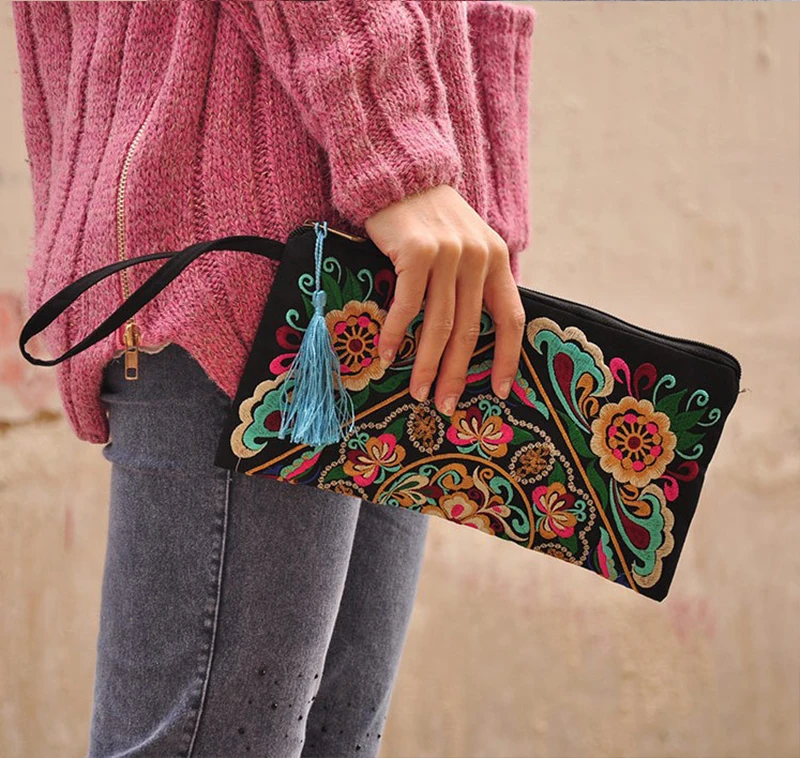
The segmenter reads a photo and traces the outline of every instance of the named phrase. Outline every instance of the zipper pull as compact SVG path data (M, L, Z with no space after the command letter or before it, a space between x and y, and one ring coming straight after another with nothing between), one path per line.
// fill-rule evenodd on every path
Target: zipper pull
M133 322L127 322L124 333L125 353L125 378L128 380L137 380L139 368L139 347L141 335L137 325Z
M342 230L336 229L329 226L326 226L327 231L355 242L362 242L366 241L366 238L348 233ZM316 222L308 218L299 228L316 228L316 223L325 223L323 222Z

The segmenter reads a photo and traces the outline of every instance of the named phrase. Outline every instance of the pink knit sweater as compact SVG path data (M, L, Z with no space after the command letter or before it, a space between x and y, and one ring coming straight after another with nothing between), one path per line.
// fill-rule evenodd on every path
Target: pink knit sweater
M517 276L517 255L528 243L527 166L527 102L533 9L515 4L429 0L221 1L166 0L146 2L14 2L25 133L33 187L35 230L28 279L28 306L31 311L76 277L119 258L182 248L194 242L234 234L255 234L282 240L290 230L310 217L359 235L368 216L398 199L442 183L452 184L508 244ZM242 253L222 252L197 261L136 317L144 347L176 342L189 351L224 392L233 398L277 265ZM61 399L78 438L98 444L108 441L107 417L99 395L104 365L123 347L122 331L57 367ZM131 268L129 277L114 276L79 300L45 332L45 346L56 355L79 340L160 264L154 262Z

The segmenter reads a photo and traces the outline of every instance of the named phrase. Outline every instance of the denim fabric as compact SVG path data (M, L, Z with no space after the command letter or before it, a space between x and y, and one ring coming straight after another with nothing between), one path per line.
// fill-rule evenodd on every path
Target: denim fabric
M90 758L117 756L217 758L366 757L377 755L415 596L429 518L400 509L372 504L344 495L233 473L211 464L229 400L182 347L170 345L159 353L141 355L139 380L125 381L120 357L108 363L101 397L108 407L111 436L102 453L112 464L108 542L104 569L89 753Z

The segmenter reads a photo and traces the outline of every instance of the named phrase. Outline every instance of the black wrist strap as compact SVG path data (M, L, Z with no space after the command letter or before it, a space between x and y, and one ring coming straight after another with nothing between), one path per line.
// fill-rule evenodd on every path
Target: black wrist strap
M286 244L259 236L237 235L196 243L178 252L159 252L119 261L86 274L61 290L43 304L25 323L20 334L19 345L23 356L34 365L53 366L76 355L114 332L124 324L168 285L193 261L208 252L217 250L247 252L277 261L281 259ZM55 359L35 358L27 352L25 345L30 339L44 330L84 293L96 284L112 275L137 264L167 258L166 263L141 284L109 317L79 342Z

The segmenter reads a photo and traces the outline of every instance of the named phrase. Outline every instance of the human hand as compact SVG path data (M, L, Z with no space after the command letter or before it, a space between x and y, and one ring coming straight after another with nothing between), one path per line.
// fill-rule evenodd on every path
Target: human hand
M481 311L484 305L494 321L496 333L491 381L494 394L506 399L518 368L525 321L525 312L511 271L507 244L450 185L439 185L391 204L370 216L364 225L371 240L393 263L397 276L394 299L379 335L379 357L386 367L391 363L410 322L420 312L425 298L424 322L410 381L410 394L418 401L425 401L436 378L435 405L442 414L451 416L466 385L466 373L479 336Z

